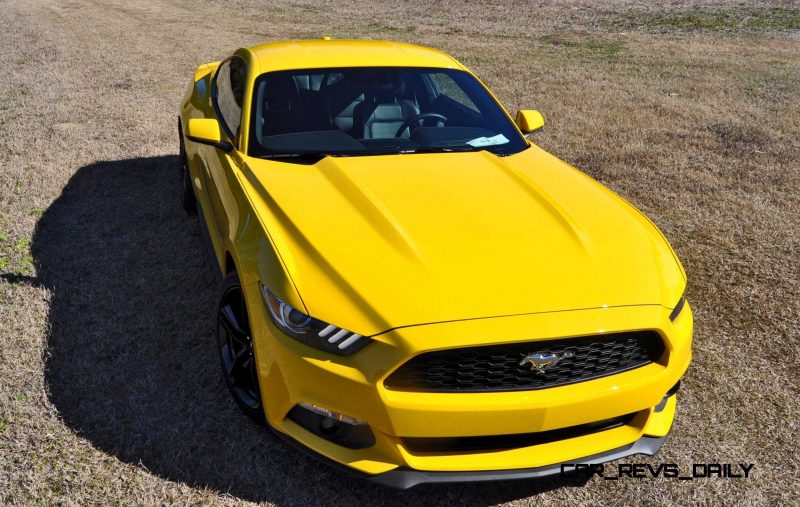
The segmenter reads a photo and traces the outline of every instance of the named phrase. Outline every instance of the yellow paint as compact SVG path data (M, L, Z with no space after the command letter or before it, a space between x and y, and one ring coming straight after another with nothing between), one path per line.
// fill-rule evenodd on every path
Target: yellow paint
M308 40L298 41L272 42L237 51L241 56L249 52L257 61L261 73L280 70L372 66L407 66L466 69L458 61L441 51L409 44L387 41L343 40Z
M668 434L673 422L677 405L677 395L673 395L668 400L661 412L653 412L644 429L644 434L653 437L662 437Z
M219 143L221 139L221 129L218 121L214 119L198 118L191 118L187 122L186 136L189 140L202 143L213 144Z
M630 443L643 435L666 435L675 413L675 396L659 414L651 410L686 371L691 358L692 314L688 303L674 323L668 315L686 288L686 276L672 249L652 222L619 196L534 144L517 154L502 158L486 152L326 158L311 166L248 157L245 136L230 154L209 145L186 142L191 175L219 264L231 257L245 288L267 417L270 425L327 457L367 473L381 473L401 465L426 470L484 470L538 466L581 457ZM430 350L493 343L523 342L640 329L660 332L668 348L661 362L605 378L539 391L495 393L411 393L386 390L382 379L414 355ZM353 66L421 66L466 69L452 58L436 50L389 42L320 40L266 44L236 51L249 68L241 130L247 132L253 83L260 73L284 69ZM601 433L524 449L460 455L414 455L403 446L401 436L470 436L545 431L635 412L639 414L630 425ZM278 331L267 316L258 287L259 280L289 304L322 320L375 339L373 343L351 357L337 357L301 344ZM317 437L284 418L290 408L304 400L369 422L378 442L370 449L351 451ZM180 112L185 134L208 140L215 138L208 92L217 63L200 66L189 85ZM544 122L527 111L517 124L523 132Z
M534 110L519 110L514 121L522 133L530 133L543 127L545 122L541 112Z

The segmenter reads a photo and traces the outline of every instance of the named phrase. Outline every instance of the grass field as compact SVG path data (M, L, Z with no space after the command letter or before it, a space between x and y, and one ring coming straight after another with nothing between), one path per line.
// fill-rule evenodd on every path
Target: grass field
M800 5L795 2L669 2L658 8L639 0L503 2L493 6L471 1L415 2L188 0L3 0L0 4L0 248L0 504L234 504L251 501L285 505L333 504L438 504L521 505L740 503L744 505L799 504L800 336ZM185 217L178 203L176 115L183 89L197 64L220 59L239 47L282 38L316 38L325 34L338 38L385 38L436 46L457 56L483 78L509 109L538 108L548 121L533 140L620 193L649 215L668 236L691 277L688 292L696 317L694 360L683 384L674 430L659 456L639 460L648 463L755 463L751 479L589 481L586 485L556 481L422 487L403 494L344 477L294 451L238 413L220 377L211 329L216 283L196 219Z

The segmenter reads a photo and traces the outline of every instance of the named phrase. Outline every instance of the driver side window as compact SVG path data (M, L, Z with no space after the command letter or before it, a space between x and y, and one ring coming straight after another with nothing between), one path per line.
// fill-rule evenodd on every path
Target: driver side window
M214 95L214 104L223 128L231 139L236 141L240 132L246 73L245 62L236 56L220 64L215 80Z

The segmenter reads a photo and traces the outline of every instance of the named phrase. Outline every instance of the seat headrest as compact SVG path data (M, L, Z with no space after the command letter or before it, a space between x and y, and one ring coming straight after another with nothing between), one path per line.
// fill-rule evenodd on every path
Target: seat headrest
M293 102L299 97L299 88L294 78L289 75L279 75L267 77L264 85L265 95L265 112L285 112L291 110Z
M366 94L378 103L387 103L396 102L401 99L402 99L405 93L405 84L402 80L398 80L395 82L387 83L367 91Z
M366 98L372 100L383 103L388 102L392 102L402 97L405 92L405 84L399 72L392 69L385 69L378 68L374 69L355 69L345 73L345 79L351 82L356 87L362 90Z

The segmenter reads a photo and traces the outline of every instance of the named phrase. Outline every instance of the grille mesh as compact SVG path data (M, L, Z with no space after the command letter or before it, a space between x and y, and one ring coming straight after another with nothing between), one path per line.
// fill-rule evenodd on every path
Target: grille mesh
M657 333L650 331L639 331L555 340L451 349L423 353L409 360L387 378L384 383L386 388L394 390L425 392L488 392L541 389L579 382L619 373L657 361L664 351L663 341ZM541 373L532 371L530 364L523 366L519 363L528 355L536 352L567 355Z

